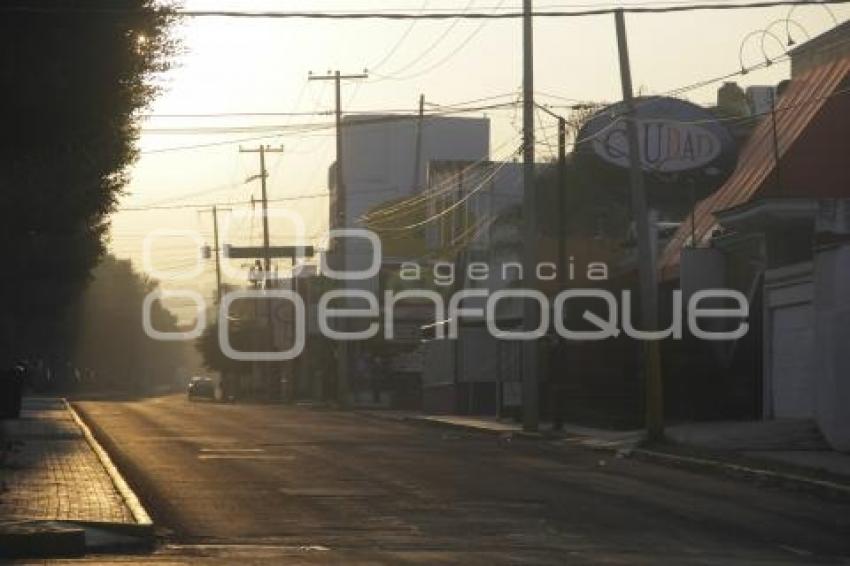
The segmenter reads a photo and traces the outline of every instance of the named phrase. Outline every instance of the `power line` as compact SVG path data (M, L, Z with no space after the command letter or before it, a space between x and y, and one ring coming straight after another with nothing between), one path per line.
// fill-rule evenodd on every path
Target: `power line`
M335 122L314 122L289 126L284 124L280 125L236 126L232 127L202 126L179 128L143 128L142 132L147 134L162 135L168 134L183 135L207 135L244 133L253 131L262 132L277 132L266 137L282 137L292 133L297 134L306 132L311 133L327 131L335 129ZM392 113L388 111L379 112L375 111L346 113L347 116L366 116L362 119L350 122L346 125L350 127L401 121L416 120L417 116L411 113ZM426 119L460 114L482 112L515 106L514 102L496 103L474 107L449 109L444 111L428 113L423 117ZM226 141L189 146L185 146L186 150L209 145L220 145L234 143L236 141ZM155 153L170 150L169 148L158 150L152 150L144 153Z
M159 206L181 201L200 196L237 188L245 183L241 183L233 182L206 189L195 191L177 196L175 196L153 202L141 203L137 206Z
M130 212L162 210L199 209L208 208L215 206L253 206L252 200L243 203L237 202L194 203L167 205L135 206L123 207L118 207L115 212ZM320 198L329 196L328 192L322 192L286 197L281 197L273 199L268 199L268 202L284 202L298 200Z
M261 136L222 141L188 145L177 146L148 150L144 150L140 152L143 155L147 155L199 149L244 143L247 142L282 138L283 134L273 134L271 135Z
M423 220L402 227L388 226L378 227L378 230L401 231L408 231L425 225L446 215L459 207L479 192L488 186L488 185L497 175L499 171L507 165L510 161L504 160L497 165L489 174L486 178L479 183L475 188L466 193L463 197L441 211ZM518 147L513 154L519 153L523 147Z
M147 119L156 118L213 118L236 117L299 117L303 116L307 117L332 115L333 111L291 111L289 112L220 112L208 113L174 114L169 113L157 114L140 114L139 117Z
M651 102L653 98L664 96L679 96L690 91L705 87L711 84L732 78L746 75L751 72L769 67L776 63L783 62L791 58L787 53L774 59L769 59L751 66L675 88L647 98L645 101L638 103L638 106ZM178 146L142 151L141 155L146 155L184 151L231 145L247 142L282 138L284 134L271 134L260 136L215 142ZM465 103L461 102L450 106L438 106L445 112L432 114L427 116L449 115L453 113L477 112L488 110L516 109L520 100L515 100L511 102L471 108L458 108ZM577 103L563 107L572 109L584 107L590 103L545 92L540 92L543 96ZM511 94L506 94L476 99L466 103L472 103L498 99ZM412 119L412 115L402 115L395 117L382 117L381 120L394 119L404 120ZM823 47L818 52L831 48L836 45L846 43L846 40L839 40ZM364 120L357 123L363 124L368 122ZM187 114L180 117L192 117ZM548 108L556 105L547 105Z
M486 164L491 164L495 162L488 160L482 160L468 166L444 180L441 180L435 189L401 203L393 210L393 207L380 211L380 214L375 214L361 218L361 221L367 222L381 230L401 231L413 229L428 223L452 210L470 198L495 177L498 172L509 163L510 157L516 155L518 150L514 149L498 163L489 176L463 198L455 203L450 207L422 221L401 227L381 225L389 220L404 218L422 210L438 197L455 191L454 180L462 177L465 171L469 171ZM398 206L403 206L408 208L400 210Z
M410 24L394 45L380 61L374 65L368 67L372 73L376 72L386 64L395 54L416 26L417 23L414 19ZM424 13L431 0L425 0L422 5L419 12Z
M171 11L176 15L191 18L285 19L350 20L457 20L461 19L476 20L486 19L497 20L510 20L523 18L523 13L517 10L500 12L429 12L421 13L378 11L361 12L353 11L340 12L326 11L250 11L228 10L178 10ZM639 14L655 14L700 11L720 11L813 5L812 0L770 0L766 1L718 3L678 4L659 3L630 6L610 4L604 7L576 10L536 10L531 15L536 18L569 18L611 14L617 12ZM135 16L149 14L149 10L59 7L2 6L0 13L17 14L65 15L72 14L110 16ZM837 5L850 3L850 0L820 0L819 4Z
M435 192L426 193L380 211L380 214L365 215L361 220L372 223L385 223L389 220L411 216L427 204L427 200L446 192L446 189L439 189ZM746 121L757 120L774 112L778 113L790 111L803 106L850 93L850 88L836 91L828 95L801 100L794 103L779 107L774 110L749 116L704 119L692 121L672 121L681 124L697 124L721 121ZM622 118L615 117L611 122L599 131L590 136L575 140L570 146L575 147L580 144L587 143L603 135L619 123ZM423 221L400 227L384 226L378 226L378 230L408 230L418 227L443 215L447 211L441 211L440 213ZM451 207L453 209L459 204L468 200L469 195ZM503 160L497 171L508 162ZM478 192L482 186L478 186L472 193Z
M456 27L460 22L459 18L452 22L431 44L422 51L416 57L394 73L383 75L373 72L378 78L369 82L378 82L390 79L395 79L400 76L403 72L412 67L421 61L444 41ZM470 0L463 9L462 13L467 13L474 3L474 0Z
M152 113L138 115L141 117L157 119L162 118L173 119L251 117L329 116L335 113L331 110L291 112L249 111L227 112L193 113L164 113L160 114ZM516 96L514 91L446 104L439 104L431 102L425 102L428 106L439 109L452 110L452 109L465 110L464 106L486 102L490 102L497 99ZM345 111L346 115L356 115L385 114L389 113L396 114L417 114L419 109L407 108L402 109L362 110L352 109ZM540 92L545 96L567 100L574 100Z
M405 199L395 204L383 207L378 210L362 215L359 220L366 223L384 222L387 217L400 217L409 216L417 212L423 207L428 206L429 202L440 196L447 194L456 190L455 181L485 164L494 163L493 159L487 157L468 163L453 174L441 179L436 184L419 194ZM506 140L497 147L493 149L493 153L497 152L516 141L519 136L515 136ZM508 159L516 153L511 151L504 159Z
M644 104L659 96L675 96L725 80L739 76L743 76L753 71L760 70L789 59L789 55L785 54L774 59L762 62L724 74L665 91L659 94L647 97L647 101L639 104ZM141 155L147 155L231 145L247 142L274 139L285 137L286 133L276 133L267 135L214 142L169 147L142 151ZM467 108L459 107L464 102L437 107L444 111L427 114L425 118L472 112L479 112L506 109L515 109L521 102L517 100L509 102ZM368 120L357 121L357 125L390 121L415 119L412 114L401 114L390 116L383 116ZM543 92L543 96L568 101L576 101L576 104L562 107L573 109L586 107L589 103L570 98ZM323 131L333 127L333 123L314 123L309 131ZM482 101L493 100L511 95L504 94L477 99L468 103ZM195 133L200 134L209 132L195 128ZM188 114L183 115L172 115L187 118L195 116ZM371 115L376 112L360 111ZM254 113L241 113L245 115L254 115ZM551 108L556 105L546 105Z
M484 20L454 49L443 57L425 68L413 73L405 75L398 75L382 76L381 79L400 80L408 80L420 77L425 75L440 67L451 59L465 48L470 43L473 41L489 22ZM460 21L456 19L455 23Z
M283 124L237 126L200 126L178 127L145 127L141 128L142 133L148 135L191 135L202 134L206 135L217 134L234 134L255 132L260 133L265 132L274 133L297 132L295 133L316 131L327 127L327 123L316 122L310 123L293 125Z

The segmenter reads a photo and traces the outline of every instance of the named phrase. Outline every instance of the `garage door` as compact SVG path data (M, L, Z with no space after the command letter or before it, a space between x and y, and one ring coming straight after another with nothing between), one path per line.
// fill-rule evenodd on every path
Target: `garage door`
M772 389L774 418L810 418L814 416L814 336L813 309L810 303L778 307L773 310L772 331Z

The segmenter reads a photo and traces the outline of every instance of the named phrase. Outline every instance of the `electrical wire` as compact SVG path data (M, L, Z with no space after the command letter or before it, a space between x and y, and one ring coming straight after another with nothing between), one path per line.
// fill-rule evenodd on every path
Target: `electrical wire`
M440 67L456 56L460 52L473 40L474 40L489 22L484 20L454 49L434 63L419 71L404 75L400 74L386 76L380 77L383 79L402 81L415 79L426 75ZM503 4L505 0L500 0L499 7ZM455 20L456 23L461 20Z
M418 22L414 20L410 24L383 58L375 64L368 67L369 71L373 73L379 70L392 58L416 26ZM425 0L422 5L422 6L418 12L423 13L430 3L430 0Z
M503 168L508 164L508 160L501 161L489 174L487 178L476 187L468 192L465 196L441 211L421 221L401 227L378 227L378 230L403 231L410 230L423 226L440 218L459 207L473 196L482 190L498 173ZM520 147L512 154L518 154L522 148Z
M754 71L766 68L774 64L786 61L790 58L787 53L772 60L765 61L727 73L664 91L653 96L653 97L672 96L679 96L687 92L735 77L742 76ZM267 136L255 137L224 141L143 151L142 154L152 154L176 151L199 149L203 148L283 137L281 134ZM439 115L446 115L453 112L458 113L471 111L496 110L509 106L503 105L472 108L462 108L465 103L461 102L452 105L440 106L440 108L449 110ZM568 108L579 108L594 104L575 99L569 98L542 91L535 92L545 97L568 101L577 103ZM468 101L470 103L481 101L494 100L508 95L504 94ZM836 45L846 43L850 40L839 40L819 49L818 51L832 48ZM520 101L516 101L508 107L514 108ZM646 104L652 97L647 97L648 100L638 104ZM254 115L260 113L241 113L245 115ZM174 115L182 117L189 117L193 115ZM400 119L409 119L409 116L405 116ZM555 106L547 105L548 109Z
M835 91L828 95L801 100L796 103L778 107L774 110L749 116L704 119L689 121L674 121L683 125L689 125L721 121L739 121L757 120L769 114L787 112L800 107L834 97L850 94L850 88ZM251 206L251 202L244 203L234 202L219 202L217 203L196 203L167 205L129 206L117 207L116 212L127 212L161 210L200 209L209 208L213 206ZM319 193L307 194L271 199L267 202L280 202L329 197L330 193L323 192ZM568 146L574 146L592 141L621 121L623 117L615 118L606 127L591 136L577 139ZM435 193L429 193L416 197L417 201L414 204L445 193L445 189L440 189ZM366 221L374 221L375 215L366 215L360 219ZM480 160L478 164L484 163L490 160ZM404 203L396 206L412 206ZM516 151L508 155L515 155ZM395 212L398 208L390 211Z
M344 12L324 11L260 11L163 9L163 13L173 13L179 16L190 18L288 19L347 20L366 20L373 19L396 20L437 20L522 19L525 15L521 10L481 12L429 12L421 13L378 11L373 9L367 12L348 11ZM571 18L611 14L617 12L639 14L657 14L702 11L726 11L777 7L810 6L814 4L811 0L768 0L764 1L711 3L665 3L659 2L628 6L616 4L586 9L554 10L534 10L531 15L536 18ZM69 6L23 6L8 5L0 7L0 13L9 14L70 15L131 16L149 14L151 10L142 10L111 8L81 8ZM818 4L838 5L850 3L850 0L820 0Z
M828 95L801 100L796 103L777 107L773 110L749 116L733 117L724 118L720 117L689 121L674 120L673 122L684 125L692 125L706 123L712 123L720 121L736 121L740 122L752 120L758 120L769 114L786 112L802 106L838 96L850 94L850 88L836 91ZM574 148L581 144L590 142L600 137L612 129L625 118L621 115L619 116L613 116L610 123L592 135L582 138L578 138L573 142L567 145Z
M455 181L484 164L494 162L488 157L470 163L445 179L441 179L437 185L411 198L405 199L401 202L381 209L372 213L361 216L358 220L371 223L377 221L381 222L383 217L392 216L407 216L419 210L419 208L435 198L455 190ZM497 152L507 145L515 142L518 136L504 141L493 152Z
M283 134L273 134L271 135L261 136L222 141L188 145L174 146L149 150L141 150L140 155L150 155L174 152L179 151L186 151L231 145L236 145L249 142L283 138Z
M540 131L544 132L544 134L539 136L535 136L536 140L539 138L541 141L543 146L547 148L549 155L549 159L555 159L556 151L545 134L546 129L544 125L539 107L535 104L535 113Z
M224 127L218 126L204 127L154 128L143 128L142 132L146 134L163 135L167 134L188 135L205 135L242 133L254 131L277 132L278 137L292 132L299 133L308 132L330 131L336 128L336 122L330 121L289 125L285 124L271 125L241 126ZM416 115L411 112L400 113L368 111L362 119L349 121L346 126L359 126L397 121L406 121L418 119ZM487 105L436 112L426 113L423 119L459 114L480 112L512 106L516 103L495 103ZM356 116L359 114L346 112L349 115Z
M427 47L415 58L400 69L394 72L383 75L376 73L373 68L372 73L379 78L371 80L369 82L375 83L387 80L394 79L406 70L417 64L441 44L458 25L461 20L455 20ZM466 13L474 4L475 0L470 0L464 8L462 13Z
M232 182L225 184L210 188L183 194L182 195L156 201L144 203L140 203L136 206L157 206L169 204L192 198L209 194L237 188L244 183L238 183Z
M193 203L189 204L166 205L150 206L132 206L118 207L115 212L133 212L159 210L201 209L210 208L213 206L252 206L252 201L244 203L234 202ZM321 193L305 194L287 197L281 197L273 199L267 199L267 202L283 202L306 199L321 198L330 196L326 191Z

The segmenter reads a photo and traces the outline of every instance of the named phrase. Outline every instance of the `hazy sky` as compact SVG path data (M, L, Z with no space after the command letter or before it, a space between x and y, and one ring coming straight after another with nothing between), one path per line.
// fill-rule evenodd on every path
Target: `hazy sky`
M347 110L369 111L415 109L420 92L432 103L449 104L516 92L521 82L521 30L519 21L343 21L200 18L185 20L177 30L185 51L162 81L164 92L149 110L154 115L327 111L333 108L333 91L331 82L307 82L307 72L372 70L373 79L344 85L343 99ZM141 153L121 208L231 202L244 216L233 220L227 243L261 242L261 220L245 214L245 202L260 193L258 181L244 182L259 171L257 154L240 154L238 140L269 134L257 130L227 133L202 131L206 128L274 126L333 121L331 117L230 117L146 118L140 145ZM783 40L788 8L653 15L629 15L627 19L634 83L644 93L662 92L739 69L740 42L749 32L768 27ZM620 97L613 15L569 19L537 19L535 26L535 86L543 103L564 104L559 98L612 102ZM333 159L332 129L318 132L285 134L262 142L285 146L285 154L269 156L269 198L302 197L288 203L304 216L309 236L326 230L327 200L321 195L327 191L327 168ZM520 0L219 0L185 0L185 9L284 10L454 9L484 11L521 5ZM142 240L153 229L179 228L197 230L211 243L212 215L192 209L121 210L113 218L112 249L119 257L130 257L142 269ZM183 237L159 238L153 253L157 269L192 269L198 255L195 244ZM814 37L834 24L823 6L795 8L792 19ZM518 134L514 111L492 111L492 148L511 142ZM167 282L165 288L197 288L210 297L214 283L213 261L203 261L203 274L194 280ZM738 78L742 85L775 83L789 75L787 62ZM537 0L534 7L612 6L611 0ZM761 40L754 36L744 45L743 60L748 66L763 61ZM719 83L687 94L694 102L711 102ZM763 47L770 57L782 54L783 46L767 35ZM830 7L840 22L850 17L850 8ZM551 120L542 115L543 136L552 136ZM799 44L806 36L796 24L790 29ZM541 139L537 154L548 157L551 148ZM173 148L227 142L232 144L177 150ZM185 320L192 309L171 305ZM221 213L222 230L229 222L227 211ZM615 4L643 4L645 0Z

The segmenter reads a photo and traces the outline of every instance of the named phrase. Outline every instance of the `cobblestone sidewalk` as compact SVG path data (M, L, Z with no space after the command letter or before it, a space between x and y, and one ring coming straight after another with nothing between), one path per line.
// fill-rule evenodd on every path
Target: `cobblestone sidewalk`
M90 447L62 399L44 398L29 398L24 400L23 412L19 420L0 421L0 438L4 444L11 447L0 467L0 520L34 519L41 520L90 521L117 523L133 523L133 516L97 456Z

